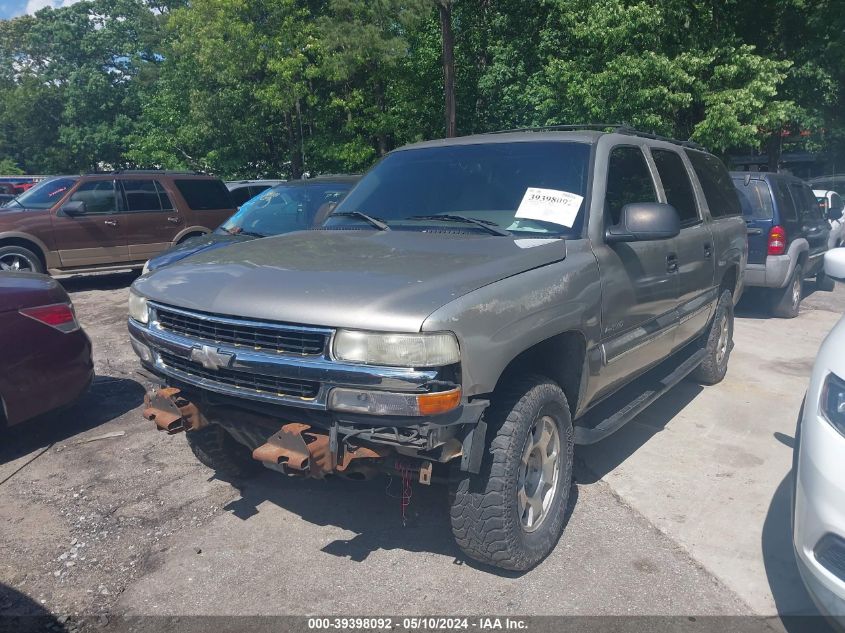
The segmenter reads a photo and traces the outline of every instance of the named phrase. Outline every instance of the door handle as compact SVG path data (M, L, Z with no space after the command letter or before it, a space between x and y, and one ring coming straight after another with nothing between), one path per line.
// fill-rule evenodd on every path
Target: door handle
M104 224L108 226L116 227L119 225L118 224L117 220L104 220Z
M668 273L674 273L678 271L678 258L677 254L669 254L666 259L666 269Z
M181 223L181 218L177 216L169 216L167 219L169 223L177 224Z
M751 228L747 229L747 234L750 235L761 235L763 232L763 230L759 228Z
M710 259L712 256L713 251L712 244L708 243L704 243L704 255L706 259Z

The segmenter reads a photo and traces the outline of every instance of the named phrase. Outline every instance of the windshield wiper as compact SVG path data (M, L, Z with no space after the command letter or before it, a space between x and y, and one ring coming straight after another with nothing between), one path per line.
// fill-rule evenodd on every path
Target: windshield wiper
M233 235L241 235L253 237L258 238L263 238L268 236L266 235L261 233L241 230Z
M442 215L423 215L413 216L406 219L415 220L440 220L450 222L460 222L472 224L481 228L492 234L500 236L511 236L510 232L500 227L496 223L491 221L454 214L446 214Z
M333 213L328 217L353 217L361 219L367 222L376 228L381 231L389 231L390 227L385 222L360 211L351 211L347 212Z

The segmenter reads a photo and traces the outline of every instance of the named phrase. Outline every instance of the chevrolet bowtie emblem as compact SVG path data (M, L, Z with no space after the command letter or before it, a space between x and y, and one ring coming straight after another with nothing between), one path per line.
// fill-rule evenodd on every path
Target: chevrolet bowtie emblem
M191 360L201 363L207 369L216 371L221 368L228 367L234 358L235 354L220 352L217 348L205 345L199 347L195 347L191 349Z

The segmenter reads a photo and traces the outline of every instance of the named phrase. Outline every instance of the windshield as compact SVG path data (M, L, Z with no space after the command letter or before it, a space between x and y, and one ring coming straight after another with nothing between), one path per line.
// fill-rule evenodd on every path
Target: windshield
M343 213L360 212L385 222L393 229L422 230L435 226L441 230L445 228L438 220L420 216L444 215L461 216L524 235L578 235L583 224L583 210L590 165L590 146L584 143L531 141L457 145L406 150L390 154L370 171L330 218L329 226L361 222L353 216L341 217ZM448 228L484 233L483 227L452 218Z
M12 205L17 204L25 208L38 209L46 209L50 208L63 197L66 192L74 185L77 179L68 177L61 177L44 180L20 195L12 201L6 204Z
M218 233L243 234L262 236L276 235L287 232L308 229L320 224L333 207L331 205L340 202L354 183L340 183L315 183L279 185L263 192L244 203L239 210L217 230Z

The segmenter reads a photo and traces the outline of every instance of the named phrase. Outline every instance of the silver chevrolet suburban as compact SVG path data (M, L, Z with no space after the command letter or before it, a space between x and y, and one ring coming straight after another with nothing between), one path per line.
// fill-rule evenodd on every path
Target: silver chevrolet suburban
M627 129L563 127L514 131L421 143L391 152L369 172L319 228L203 252L136 280L130 293L130 340L147 374L161 386L148 393L144 415L167 433L183 432L198 459L226 476L243 477L262 465L292 476L366 478L381 472L409 474L423 484L446 482L450 489L452 530L459 546L470 557L501 568L527 570L545 558L560 537L571 489L574 447L607 437L686 376L710 385L724 378L732 346L733 308L741 293L746 254L746 227L732 182L722 162L697 146Z

